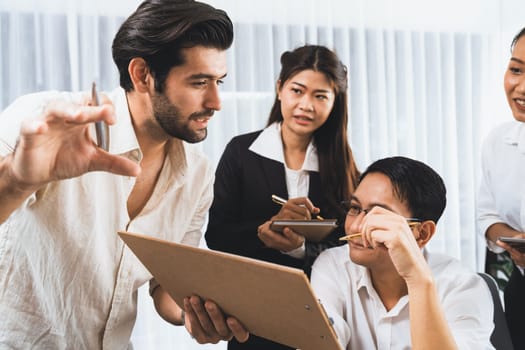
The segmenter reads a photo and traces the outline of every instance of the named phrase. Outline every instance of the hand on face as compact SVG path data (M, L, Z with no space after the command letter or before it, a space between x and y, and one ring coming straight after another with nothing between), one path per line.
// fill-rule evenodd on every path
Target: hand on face
M425 243L417 243L421 240L426 243L429 237L422 237L427 234L423 225L430 225L432 222L424 222L412 228L410 228L405 217L379 206L375 206L360 220L355 220L352 224L350 233L361 232L363 246L368 246L375 250L380 249L386 250L393 264L400 276L404 278L407 282L416 279L423 274L429 275L430 273L428 266L421 251L421 246ZM385 258L380 256L379 259Z
M213 343L214 344L222 340L229 341L234 337L241 343L245 342L249 339L249 334L245 327L236 318L225 316L217 304L209 300L204 302L196 295L184 299L185 322L185 326L188 331L195 339L199 344Z
M37 118L27 121L22 124L18 143L12 156L10 171L13 181L22 189L37 189L43 185L52 181L75 177L90 171L106 171L123 175L136 176L140 171L139 166L126 158L109 154L96 146L91 137L89 131L91 123L102 120L111 125L115 122L113 106L106 100L103 105L95 107L75 104L63 101L54 101L48 104Z

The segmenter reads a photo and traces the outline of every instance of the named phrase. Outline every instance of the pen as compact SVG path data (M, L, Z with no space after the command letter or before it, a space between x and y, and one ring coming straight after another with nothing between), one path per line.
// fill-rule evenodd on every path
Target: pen
M272 194L272 201L280 205L283 205L288 201L274 194ZM319 215L318 215L315 217L319 220L325 220Z
M340 241L347 241L361 236L361 233L355 233L353 234L347 235L339 238ZM419 222L408 222L409 227L413 227L421 223Z
M101 121L95 122L95 127L97 142L97 146L103 149L107 152L109 149L109 127L105 122ZM99 106L99 100L98 95L96 90L96 86L95 82L92 83L91 98L91 104L94 106Z

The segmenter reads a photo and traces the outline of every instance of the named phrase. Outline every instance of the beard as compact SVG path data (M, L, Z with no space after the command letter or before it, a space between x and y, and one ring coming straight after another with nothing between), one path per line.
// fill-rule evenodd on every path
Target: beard
M178 138L190 143L196 143L204 140L207 136L207 128L197 129L192 129L189 122L205 117L211 117L215 111L211 110L205 110L193 113L186 117L182 116L178 107L171 103L164 93L156 93L152 98L153 113L156 120L165 133L173 137Z

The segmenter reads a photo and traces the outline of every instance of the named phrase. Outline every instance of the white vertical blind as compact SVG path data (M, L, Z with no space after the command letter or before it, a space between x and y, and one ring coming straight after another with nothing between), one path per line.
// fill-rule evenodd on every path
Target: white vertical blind
M215 165L225 145L233 136L264 127L275 92L275 81L280 68L279 58L282 52L306 43L325 45L335 50L349 70L349 96L351 116L348 135L359 166L363 169L372 161L385 156L404 155L422 160L432 166L444 177L448 190L447 210L430 245L431 250L451 254L473 269L482 270L485 244L476 234L474 208L479 176L479 153L482 139L494 125L512 118L503 94L502 81L512 37L525 23L522 16L525 4L517 0L444 0L440 1L402 0L264 0L209 0L210 4L226 10L233 19L235 27L234 46L228 51L229 71L223 91L223 108L211 122L209 137L200 145ZM110 89L118 84L118 74L111 57L111 41L119 25L139 4L137 0L81 0L65 2L61 0L0 0L0 110L20 95L39 90L87 90L94 79L102 89ZM140 290L139 315L133 337L137 349L225 349L225 344L199 346L179 327L174 327L159 320L145 291Z

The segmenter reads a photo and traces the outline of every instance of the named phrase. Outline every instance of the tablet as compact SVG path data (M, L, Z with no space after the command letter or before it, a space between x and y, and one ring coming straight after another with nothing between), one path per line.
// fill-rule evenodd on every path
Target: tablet
M119 232L120 236L131 250L176 302L181 306L184 297L194 294L215 301L227 315L231 315L239 319L251 333L301 350L343 350L338 342L334 331L321 305L310 286L308 279L302 270L226 253L179 244L143 235L126 232Z
M314 242L318 242L322 240L337 227L337 219L327 219L325 220L275 220L271 222L270 227L273 231L282 232L286 226L305 237L308 240Z
M502 237L498 237L498 241L499 240L509 245L522 253L525 253L525 239L521 238Z

